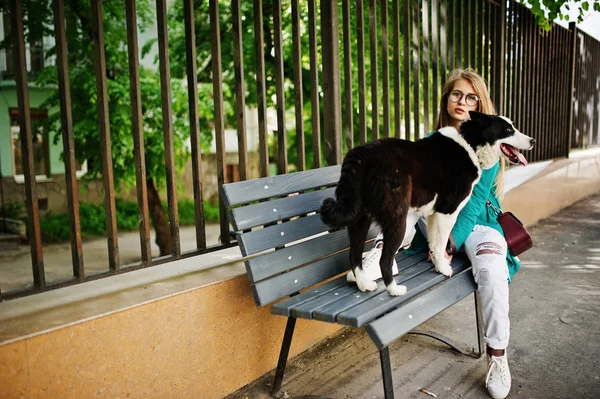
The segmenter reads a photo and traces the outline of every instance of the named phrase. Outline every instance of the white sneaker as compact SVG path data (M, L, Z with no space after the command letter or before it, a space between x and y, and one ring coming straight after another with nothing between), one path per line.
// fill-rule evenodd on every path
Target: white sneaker
M379 263L382 253L383 243L379 243L368 252L363 253L362 266L364 272L367 279L373 281L382 278L381 269ZM399 274L398 267L395 258L393 258L393 262L392 269L393 275ZM347 282L356 282L355 277L353 271L350 271L347 275Z
M486 378L486 387L491 397L495 399L504 399L509 393L511 386L511 376L508 364L506 353L502 356L498 357L493 356L489 357L488 370Z

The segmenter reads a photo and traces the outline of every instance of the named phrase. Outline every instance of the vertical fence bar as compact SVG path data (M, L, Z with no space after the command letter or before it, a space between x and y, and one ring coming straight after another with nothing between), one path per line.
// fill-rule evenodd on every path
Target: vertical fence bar
M366 103L366 70L365 66L364 21L364 5L363 0L356 0L357 45L358 77L359 113L359 140L361 145L367 142L367 126Z
M178 258L181 254L179 231L179 221L176 188L174 145L170 81L170 69L168 51L167 12L166 0L156 0L158 44L159 48L159 64L161 84L162 120L163 125L164 143L165 163L167 190L167 196L169 212L169 223L171 243L171 253Z
M265 76L264 53L263 11L262 0L254 0L253 8L254 16L254 38L256 65L257 103L258 113L260 176L266 178L269 174L269 152L268 147L266 103L266 87ZM311 39L311 75L312 73L312 63L313 45ZM310 28L309 35L312 37L316 34ZM315 134L313 125L313 138ZM311 88L313 83L311 78Z
M146 181L146 175L144 149L143 124L141 99L140 76L138 54L137 22L136 9L136 0L128 0L126 3L126 19L127 29L130 96L132 115L132 131L134 150L136 173L136 186L141 254L142 262L148 266L152 259L151 249L148 201Z
M489 46L489 66L488 71L489 81L488 81L491 92L492 98L496 106L497 111L500 112L499 105L495 94L496 87L495 83L496 77L495 63L496 54L497 54L496 31L498 29L497 20L498 6L488 2L489 7L488 20Z
M441 0L440 7L440 21L441 25L440 34L440 41L441 63L441 67L440 78L442 90L445 84L448 66L447 55L448 48L447 43L448 20L447 1L445 0ZM438 104L436 101L436 108Z
M44 288L46 284L45 277L41 236L40 229L36 179L34 162L31 120L25 50L22 9L21 0L10 1L11 11L11 23L12 27L14 67L19 113L21 149L23 160L23 169L25 180L25 188L28 224L28 233L32 262L32 271L35 288Z
M422 8L421 12L422 22L423 48L422 52L423 74L423 106L424 118L423 122L425 135L429 132L430 122L430 102L429 71L429 16L428 18L429 7L428 0L422 0Z
M461 58L463 63L461 64L465 67L473 67L470 63L470 54L472 50L469 42L470 36L470 28L469 24L471 13L471 0L463 0L463 6L461 22L458 27L462 30L463 44L463 53Z
M505 113L503 91L504 85L505 63L505 48L506 12L506 3L502 0L499 12L497 15L496 42L497 50L498 52L495 58L495 66L497 79L495 81L495 91L498 97L497 105L501 115Z
M505 35L506 39L505 50L506 48L505 56L504 58L506 63L505 70L505 83L503 88L504 90L504 110L503 114L512 119L511 113L512 109L511 105L512 101L512 81L513 77L514 43L514 38L513 31L514 27L513 18L513 10L512 3L509 2L507 8L507 16L508 22Z
M527 46L528 50L527 65L527 74L528 78L527 91L526 118L527 122L527 134L533 137L533 96L535 78L534 73L535 51L535 21L533 15L529 14L528 17L528 34L527 32L528 42Z
M236 100L236 114L237 128L238 148L240 179L243 181L249 179L248 167L247 136L245 102L245 83L243 59L243 45L242 36L243 28L241 16L241 7L240 0L231 0L232 24L233 48L234 73Z
M533 48L532 43L533 33L532 20L533 16L527 11L525 20L527 28L526 31L526 47L525 70L524 75L526 79L524 86L525 89L523 113L524 117L524 123L522 127L527 135L532 135L530 124L531 123L530 112L531 100L532 74Z
M462 33L464 24L462 20L463 8L463 0L454 0L455 4L455 10L454 8L455 16L454 32L455 42L454 40L455 48L455 59L454 68L463 68L463 60L462 56L463 52L462 46L463 42L463 37Z
M102 156L102 164L103 186L105 194L104 203L106 214L106 225L109 259L109 270L117 270L120 268L119 261L119 252L116 220L115 197L113 178L111 143L109 122L106 74L106 64L104 38L102 19L102 4L101 0L92 0L91 4L92 24L92 31L95 59L95 69L100 136L100 148Z
M403 5L403 53L404 73L403 77L404 97L404 118L405 126L404 139L410 139L410 124L411 120L410 101L410 84L411 80L410 61L410 47L411 39L410 35L411 9L410 10L411 0L404 0Z
M569 118L572 93L569 85L569 81L571 76L570 61L571 50L569 44L569 30L568 29L561 29L561 47L562 51L561 60L561 70L560 74L561 78L560 94L561 102L561 108L560 119L562 123L560 127L561 135L559 143L559 147L554 157L565 157L565 149L568 145L567 141L569 137Z
M484 14L483 10L484 8L485 0L476 3L477 7L476 19L477 21L475 25L475 38L474 45L476 48L476 52L475 61L476 69L483 77L482 51L483 53L483 32Z
M341 163L342 159L341 130L341 117L339 47L339 24L337 2L336 0L321 0L321 23L323 71L324 111L324 125L326 149L325 154L327 165L333 165Z
M534 106L532 118L535 118L535 122L533 128L533 135L539 143L541 130L540 127L540 101L541 97L540 93L542 89L541 87L542 81L542 62L543 58L542 51L542 38L539 32L539 26L534 29L535 33L535 49L534 53L536 54L535 62L534 66L535 82L533 94L534 94L533 106ZM540 145L534 147L533 152L533 160L537 162L538 158Z
M377 21L376 0L369 0L369 14L370 54L371 89L371 100L372 108L371 112L372 126L372 140L379 138L379 119L378 96L378 59L377 54L378 50L377 41Z
M484 76L488 83L491 89L491 79L489 66L490 64L490 52L491 26L490 22L491 18L491 9L492 5L487 0L483 2L484 10L484 35L485 35L483 47L484 52L483 54Z
M541 64L541 84L540 88L539 111L538 115L540 115L539 128L539 138L538 143L541 143L537 147L537 160L542 159L545 153L548 140L546 133L549 100L547 91L548 77L548 66L551 61L548 55L548 36L546 31L541 37L541 58L540 56Z
M193 0L184 0L184 14L186 45L187 49L186 54L186 67L188 87L188 103L190 123L190 136L192 159L192 166L193 186L195 213L196 245L198 249L206 249L206 238L204 208L202 186L202 164L201 151L200 132L198 108L196 53L195 30L194 17L195 13Z
M209 0L209 10L211 33L211 49L212 63L213 85L215 135L216 141L217 163L217 180L219 188L225 183L226 177L224 124L223 101L223 85L221 51L219 9L218 4L218 0ZM229 232L229 224L227 218L227 210L221 197L219 202L220 228L220 233L221 239L224 244L229 244L230 240Z
M394 59L393 66L393 73L394 105L394 131L395 129L394 137L401 138L401 126L402 122L401 107L401 81L400 56L401 58L400 49L400 19L399 0L393 0L392 10L393 14L392 18L393 30L393 55Z
M413 18L412 22L413 56L413 105L414 113L413 117L414 121L414 133L413 140L418 140L420 137L420 100L419 96L420 92L420 34L419 30L420 12L421 0L413 0Z
M56 59L58 74L58 85L60 102L61 122L61 128L63 143L63 154L65 170L68 212L71 241L71 249L73 276L81 281L84 277L84 268L79 213L79 195L76 172L74 137L72 118L70 88L66 33L65 29L64 6L61 1L53 0L53 11L56 46Z
M381 0L381 19L382 41L382 69L383 113L383 137L390 137L391 133L390 122L390 96L389 79L390 81L389 72L389 49L388 26L388 0Z
M283 56L282 21L281 0L273 0L273 22L274 36L275 58L276 83L277 113L277 124L278 132L277 136L278 150L278 174L284 174L288 172L287 151L287 142L285 118L285 107L284 78Z
M455 11L456 13L455 4L455 0L447 0L447 6L448 22L447 35L448 49L447 47L448 66L448 70L454 69L456 64L455 57L455 36Z
M470 39L470 66L479 72L476 62L477 46L476 34L477 22L477 5L475 0L471 0L470 9L470 23L466 24L469 25Z
M298 0L292 0L292 35L293 43L292 50L293 54L294 72L295 104L296 141L297 149L297 160L296 164L297 170L302 171L306 170L306 164L304 148L305 144L303 116L303 85L302 74L300 24L300 16Z
M351 34L350 5L348 4L348 0L342 0L343 24L344 56L344 79L345 109L345 115L346 147L348 151L353 148L354 137L353 124L353 109L352 86L352 62L351 39Z
M556 123L554 126L557 134L554 135L554 144L552 152L552 158L556 158L560 156L560 151L563 141L564 143L563 136L564 133L563 126L564 119L562 113L565 107L562 98L562 86L564 73L563 68L565 57L563 43L563 29L559 28L557 31L557 66L555 78L556 82L555 93L556 98L555 103L557 108L555 118Z
M515 79L513 87L513 94L514 98L512 112L514 122L518 128L521 128L520 123L520 106L522 95L521 97L522 59L522 29L521 6L515 3L514 14L515 18L514 23L516 32L514 37L515 45Z
M439 37L438 33L439 29L438 16L438 0L432 0L431 5L431 19L432 33L431 37L432 43L432 109L433 115L432 120L435 124L436 112L438 105L439 81L438 79L439 69Z

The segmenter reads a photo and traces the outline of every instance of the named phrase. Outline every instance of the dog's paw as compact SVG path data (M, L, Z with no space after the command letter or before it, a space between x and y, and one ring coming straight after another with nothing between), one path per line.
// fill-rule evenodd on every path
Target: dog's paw
M407 292L407 287L403 285L398 285L394 282L391 283L391 284L387 286L387 290L390 296L402 296L406 294Z
M347 282L351 282L352 283L356 282L356 279L353 272L351 271L350 270L346 276Z
M436 265L436 271L448 277L451 277L453 273L452 267L448 264L444 264L440 265Z
M364 292L367 291L375 291L377 288L377 284L375 281L365 280L363 278L362 282L357 280L357 285L360 291Z

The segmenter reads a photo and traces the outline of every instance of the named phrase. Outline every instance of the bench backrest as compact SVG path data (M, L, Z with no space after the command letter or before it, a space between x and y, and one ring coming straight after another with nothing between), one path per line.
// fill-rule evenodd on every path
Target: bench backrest
M262 306L340 274L349 269L349 241L346 229L329 232L329 227L322 223L318 211L324 199L333 196L340 174L340 165L223 185L221 189L225 203L229 211L230 222L238 235L237 240L243 256L258 255L245 261L248 277L252 285L252 290L257 306ZM373 238L376 234L375 228L369 232L369 238Z

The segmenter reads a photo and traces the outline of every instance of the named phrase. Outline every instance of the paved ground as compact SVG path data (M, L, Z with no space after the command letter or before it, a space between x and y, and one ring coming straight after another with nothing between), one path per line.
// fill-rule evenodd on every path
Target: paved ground
M25 288L33 285L30 249L29 244L23 245L0 248L0 289L4 292ZM43 245L43 255L46 279L47 283L66 280L73 276L70 241L64 243ZM108 250L106 238L97 238L83 241L82 246L85 274L108 270ZM119 234L118 240L121 266L141 261L140 239L138 231ZM180 227L180 237L182 253L196 248L195 226ZM219 224L206 224L207 246L217 245L220 232ZM159 249L155 242L154 230L151 230L152 253L153 257L159 256Z
M522 255L522 267L511 285L511 343L508 353L513 379L513 387L509 397L540 399L600 398L600 193L572 206L530 228L535 244L533 249ZM284 398L383 398L378 352L363 329L353 331L345 330L334 337L292 359L284 380ZM390 346L396 398L429 398L418 390L422 387L436 394L438 398L488 398L484 383L486 368L485 359L475 360L459 354L427 337L407 336ZM455 340L476 345L475 324L472 295L426 323L424 328L442 333ZM267 398L273 374L269 374L227 397L255 399Z

